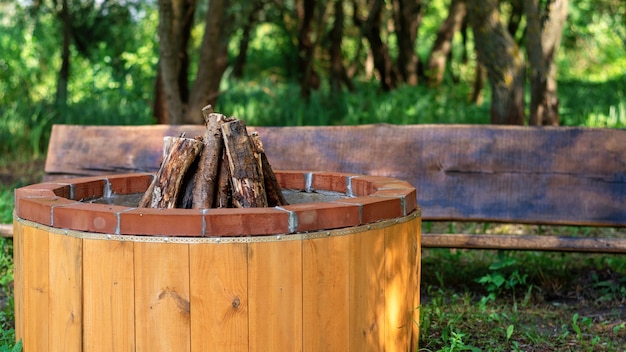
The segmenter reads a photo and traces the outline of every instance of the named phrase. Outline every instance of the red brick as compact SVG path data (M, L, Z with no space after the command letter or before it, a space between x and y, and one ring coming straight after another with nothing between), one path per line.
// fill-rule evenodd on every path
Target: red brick
M143 208L138 208L120 213L120 234L137 235L170 236L201 236L203 227L202 222L202 210L198 209L165 209Z
M128 174L116 175L108 176L108 180L110 185L110 189L113 194L124 194L143 193L147 190L153 179L153 175L148 173L143 174Z
M83 203L77 203L67 206L58 206L52 209L53 217L53 226L57 228L63 228L83 231L101 233L115 233L118 226L118 218L117 213L127 210L129 208L119 206L103 204Z
M360 224L360 207L356 205L335 203L321 202L319 203L307 203L284 206L284 209L295 212L297 216L297 225L296 232L341 228L355 226Z
M348 198L335 201L336 203L351 204L357 204L361 205L361 223L364 224L387 219L391 219L403 216L403 207L400 198L385 198L370 196L364 196L366 197Z
M77 204L77 202L59 197L30 197L22 197L16 201L16 215L20 218L32 221L43 225L50 226L52 225L52 210L54 207L62 205Z
M204 217L206 226L205 236L237 236L260 235L283 234L289 233L289 212L275 208L254 208L240 209L242 208L230 209L222 208L220 209L209 209Z

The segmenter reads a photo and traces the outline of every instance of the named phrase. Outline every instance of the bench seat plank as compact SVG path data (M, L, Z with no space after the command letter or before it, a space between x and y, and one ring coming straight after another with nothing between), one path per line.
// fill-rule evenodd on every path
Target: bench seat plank
M609 253L626 253L626 238L596 238L572 237L558 236L524 235L484 234L448 234L422 233L422 247L427 248L451 248L474 249L517 250L549 251L572 252Z
M416 187L424 220L488 221L564 225L605 226L626 226L626 129L596 129L572 127L539 127L460 125L380 125L303 127L249 127L260 135L273 168L279 170L312 170L349 172L394 177L408 181ZM86 126L54 125L45 172L89 175L105 173L139 171L156 171L161 160L162 138L186 132L188 136L202 135L203 126Z

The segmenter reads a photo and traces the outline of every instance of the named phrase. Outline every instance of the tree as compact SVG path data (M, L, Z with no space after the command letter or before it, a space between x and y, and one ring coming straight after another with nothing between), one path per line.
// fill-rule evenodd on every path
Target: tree
M314 24L316 4L316 0L304 0L297 2L297 17L299 22L298 37L298 71L300 76L301 96L306 100L310 99L311 89L318 89L320 85L320 78L314 67L315 51L317 42L311 38ZM318 9L318 19L317 23L318 33L321 31L321 22L323 18L323 14L319 13L323 9ZM319 38L318 34L315 39Z
M215 105L219 94L219 86L228 64L228 43L233 27L233 14L229 9L228 4L228 0L210 0L207 12L205 18L205 30L201 46L199 58L198 70L191 93L189 107L186 113L184 123L200 124L204 122L201 111L203 107L209 104Z
M410 85L416 85L418 82L418 68L419 62L415 48L418 29L422 19L421 4L421 0L393 0L395 32L398 44L398 50L397 65L400 76L402 80Z
M330 84L331 94L339 93L342 83L351 91L355 88L348 74L343 62L343 56L341 46L343 38L344 17L343 4L343 0L335 0L334 5L334 21L331 29L328 35L330 63L330 74L329 78Z
M382 15L384 0L373 0L368 10L368 13L365 19L360 18L359 9L356 1L353 0L353 20L356 25L360 27L363 35L367 40L370 46L370 53L372 54L374 65L379 74L381 87L383 91L389 91L396 88L398 81L398 75L391 59L387 45L383 41L381 37Z
M56 97L56 106L64 107L67 103L68 93L68 85L70 74L70 49L72 33L72 24L71 26L72 19L68 2L67 0L61 0L61 4L55 4L57 8L60 7L58 15L61 21L62 27L62 33L61 66L57 82Z
M239 51L233 65L233 77L240 79L243 78L245 64L252 32L257 23L259 15L264 6L264 2L261 0L254 0L250 3L246 3L242 11L247 10L247 19L243 24L241 38L239 41L238 47Z
M155 112L166 113L165 117L156 118L161 123L179 124L184 123L197 124L203 122L201 111L208 104L214 104L219 94L219 84L228 62L227 51L227 46L232 26L229 18L230 14L225 0L210 0L205 19L205 30L200 50L198 69L191 91L187 92L189 86L188 81L188 50L187 45L190 39L195 9L195 0L159 0L159 75L157 79L155 106Z
M159 40L159 62L155 93L155 107L154 111L158 122L163 123L178 124L182 123L185 111L185 106L187 102L187 73L188 60L187 47L191 34L191 26L195 9L195 4L192 0L188 2L184 0L159 0L159 24L158 28Z
M486 68L492 89L491 122L495 124L509 124L524 125L524 60L519 48L512 37L501 22L499 13L497 0L468 0L468 16L474 35L474 39L479 61Z
M524 4L527 20L527 53L531 69L530 79L531 87L530 118L529 123L533 125L559 125L558 101L556 75L556 67L553 62L561 40L563 27L567 16L567 0L552 0L548 1L542 15L538 0L525 0Z
M462 26L467 13L466 8L465 0L452 0L449 9L449 15L438 30L435 42L431 51L428 63L428 74L427 72L429 86L436 87L441 85L445 72L447 59L451 52L452 46L452 41L454 34L460 30Z

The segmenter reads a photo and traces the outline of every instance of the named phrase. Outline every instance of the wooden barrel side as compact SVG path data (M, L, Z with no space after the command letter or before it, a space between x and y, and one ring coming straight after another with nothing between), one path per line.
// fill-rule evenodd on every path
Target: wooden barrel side
M16 336L24 341L24 351L106 351L115 350L186 351L297 350L308 351L331 350L370 351L387 350L410 351L417 346L419 293L420 217L415 213L405 217L357 227L312 233L247 239L182 239L113 236L106 240L99 234L62 230L19 219L15 220L15 250Z
M113 240L107 241L87 239L83 239L83 287L84 351L135 351L135 293L134 242Z

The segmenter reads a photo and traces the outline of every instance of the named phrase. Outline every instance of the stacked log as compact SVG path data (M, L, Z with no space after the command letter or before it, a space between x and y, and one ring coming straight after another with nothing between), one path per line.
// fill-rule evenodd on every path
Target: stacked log
M256 207L279 206L287 204L264 150L260 137L256 133L248 134L245 121L213 112L210 105L202 110L206 128L205 135L187 139L184 135L177 137L168 137L164 138L163 160L152 182L139 203L139 207L164 208L217 208L238 207L245 208Z

